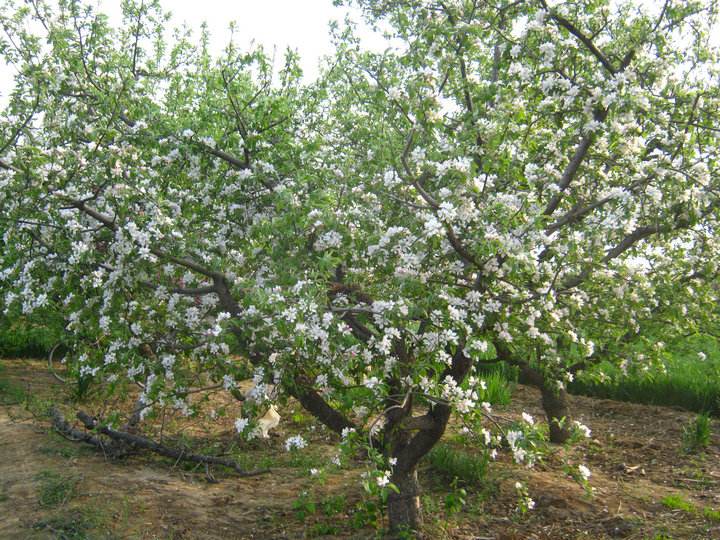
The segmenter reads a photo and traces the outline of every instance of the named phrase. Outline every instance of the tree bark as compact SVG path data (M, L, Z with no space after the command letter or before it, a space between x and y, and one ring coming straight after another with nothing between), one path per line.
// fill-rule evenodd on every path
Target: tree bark
M391 477L391 482L399 488L399 493L391 491L388 497L387 506L388 518L391 538L401 538L414 537L419 532L423 522L420 501L420 488L417 476L417 471L414 467L411 471L396 470Z
M299 401L302 407L309 412L322 423L333 431L340 434L345 428L357 428L346 416L332 407L319 393L312 388L312 383L305 377L300 375L295 378L295 387L291 387L287 388L289 394Z
M545 380L541 389L542 397L542 403L549 425L550 441L559 444L563 444L568 441L572 433L570 413L568 403L566 389L557 387L553 388L548 386Z
M571 421L567 393L564 388L560 388L546 377L538 370L525 363L519 365L520 369L519 378L519 383L534 386L541 391L543 408L549 425L549 435L551 443L564 444L571 436Z

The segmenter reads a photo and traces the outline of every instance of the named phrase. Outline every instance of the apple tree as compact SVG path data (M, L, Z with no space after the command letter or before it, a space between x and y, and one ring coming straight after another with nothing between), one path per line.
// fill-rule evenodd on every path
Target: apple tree
M0 121L0 209L7 251L0 258L6 303L26 313L45 308L65 314L72 352L67 358L77 374L112 386L128 380L142 385L141 411L166 403L191 414L194 394L221 386L233 392L240 369L230 353L240 354L253 363L256 398L292 396L329 428L348 439L365 440L378 464L377 486L388 489L389 524L394 533L421 527L417 465L443 436L454 413L477 425L489 413L481 367L501 360L519 366L522 376L541 389L553 440L563 441L571 424L563 385L576 371L604 355L613 355L647 326L667 317L675 329L698 323L715 296L718 203L718 57L710 41L715 2L583 2L436 0L356 0L367 16L396 37L400 45L379 55L363 51L351 31L337 32L337 52L319 82L304 87L292 53L278 71L262 51L241 52L230 42L219 59L211 57L205 34L196 45L183 33L165 41L166 18L157 2L124 1L124 23L118 28L77 0L62 0L55 8L38 0L2 11L4 58L16 71L16 85ZM517 433L505 439L518 461L532 462ZM252 437L254 418L238 419L238 431Z

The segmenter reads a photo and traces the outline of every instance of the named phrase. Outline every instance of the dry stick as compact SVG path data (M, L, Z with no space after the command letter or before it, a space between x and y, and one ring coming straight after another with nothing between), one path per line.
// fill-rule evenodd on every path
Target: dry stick
M271 472L267 469L263 469L251 471L247 471L241 468L239 464L233 460L224 458L191 453L185 454L184 449L178 449L167 447L149 439L128 433L114 430L106 426L101 425L92 417L83 411L79 411L76 416L84 425L88 429L96 430L114 440L121 441L134 447L147 449L164 456L190 462L222 465L232 469L242 476L253 476Z

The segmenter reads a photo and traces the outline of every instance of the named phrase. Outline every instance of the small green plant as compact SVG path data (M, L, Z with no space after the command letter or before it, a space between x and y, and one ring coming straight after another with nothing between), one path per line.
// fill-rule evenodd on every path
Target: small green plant
M321 508L324 515L330 517L334 515L339 514L345 509L346 505L346 498L342 495L337 495L335 496L329 496L323 499L320 503Z
M489 454L485 451L477 451L473 454L460 450L454 448L449 445L440 443L427 456L426 458L432 468L437 472L450 479L460 479L461 482L467 485L480 485L484 483L486 476L489 460Z
M707 507L703 509L703 514L706 519L713 521L720 522L720 510L717 510Z
M665 497L661 500L661 504L668 508L676 510L681 510L685 512L692 513L696 512L695 506L680 495L670 495Z
M710 442L711 428L711 421L708 413L700 414L684 428L683 437L684 449L688 452L697 452L708 447Z
M381 505L375 499L365 499L357 504L352 515L351 524L353 528L360 529L367 527L377 528L379 523L381 523L382 509Z
M315 513L317 509L317 505L310 497L307 491L303 491L293 503L292 507L295 512L296 517L301 521L305 521L307 518Z
M80 477L68 475L63 475L54 471L46 470L39 473L34 478L40 482L38 489L38 500L41 506L46 507L52 507L65 504L75 496L78 483L80 482Z
M457 477L452 481L451 486L452 491L445 496L444 502L446 513L450 516L458 513L462 510L466 503L467 492L464 488L458 487L458 480Z
M526 485L518 481L514 486L517 493L518 501L516 510L520 515L524 515L535 508L535 502L530 496Z

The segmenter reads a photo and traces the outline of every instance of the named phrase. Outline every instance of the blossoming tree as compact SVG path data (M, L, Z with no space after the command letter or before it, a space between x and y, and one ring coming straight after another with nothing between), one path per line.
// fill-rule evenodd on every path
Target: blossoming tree
M342 74L344 108L358 111L357 118L342 116L337 130L352 134L346 147L373 154L344 160L353 164L371 161L376 170L352 170L371 199L377 197L378 229L388 231L380 253L399 275L409 273L420 281L423 299L445 294L461 305L477 295L484 314L472 334L486 334L503 359L519 365L526 379L540 386L551 418L565 417L563 381L592 360L615 351L661 310L673 321L686 323L693 304L697 321L715 312L704 310L716 295L711 283L717 271L715 248L717 131L712 120L717 103L717 56L709 41L714 3L661 3L643 8L629 3L587 5L580 14L570 5L536 2L487 6L477 2L358 2L372 19L390 22L408 46L398 54L366 55L347 46ZM399 240L409 233L413 242L395 248L390 237ZM560 441L566 434L552 421L553 438Z
M350 32L339 35L337 57L317 84L303 88L291 53L277 75L262 52L240 53L231 42L219 59L210 58L205 35L198 46L181 34L168 47L163 38L164 15L156 2L124 2L124 24L118 29L78 1L66 0L53 12L40 0L2 14L4 58L17 70L16 86L0 125L0 210L6 231L1 278L8 289L4 303L27 312L46 308L66 314L73 352L67 358L77 375L114 385L129 380L142 385L141 413L162 402L190 412L193 394L216 387L234 391L239 368L228 353L240 353L253 363L256 401L292 396L325 425L346 437L366 439L379 458L378 486L389 487L388 513L392 530L416 529L421 521L416 466L444 434L452 413L478 419L488 412L479 366L496 361L512 362L542 391L554 441L567 436L569 417L562 385L573 373L602 355L614 354L644 326L669 316L678 329L686 317L699 320L714 292L708 284L716 273L717 173L717 58L707 41L712 20L710 3L667 2L657 10L620 3L591 2L581 10L573 3L388 0L357 2L373 20L388 23L406 46L377 56L362 52ZM258 434L258 420L247 416L236 423L243 437ZM506 440L518 460L530 460L514 431ZM674 303L677 282L685 307ZM306 444L296 437L287 447Z
M716 318L714 277L717 273L717 104L717 53L708 42L715 4L666 2L656 6L600 2L584 5L537 2L359 2L372 21L389 25L406 45L399 51L376 55L360 51L351 37L341 39L338 62L329 74L336 111L326 138L327 161L339 169L329 189L346 201L321 221L334 232L334 245L321 246L343 263L335 284L334 310L343 314L357 340L369 347L367 381L385 402L386 453L398 458L391 479L402 489L390 499L390 519L415 524L417 505L410 504L415 466L444 432L451 410L465 412L477 410L480 379L471 375L477 365L500 359L520 366L522 378L540 387L553 441L565 441L570 424L564 385L576 372L600 358L630 353L644 327L662 324L675 331ZM416 406L427 406L424 416L412 416ZM371 358L386 358L372 367Z

